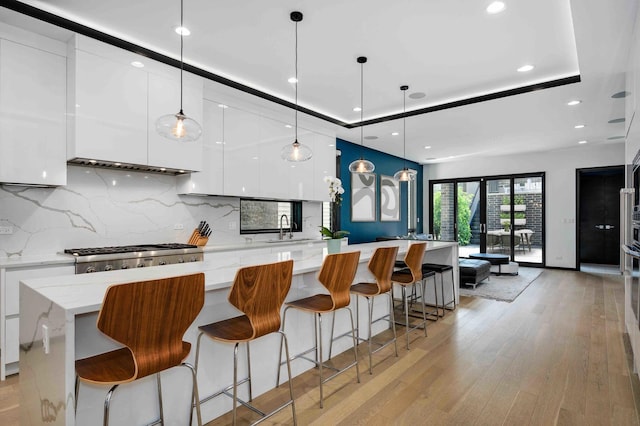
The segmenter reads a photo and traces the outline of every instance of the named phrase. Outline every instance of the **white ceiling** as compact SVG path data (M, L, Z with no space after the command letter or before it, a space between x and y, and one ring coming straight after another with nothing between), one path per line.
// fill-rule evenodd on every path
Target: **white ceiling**
M278 0L184 0L184 22L193 34L185 38L185 62L292 102L295 88L286 80L294 74L294 25L288 13L299 9L305 17L298 25L299 43L299 105L348 123L360 122L360 113L351 110L360 103L360 65L356 63L357 56L367 56L369 60L364 66L364 120L402 112L402 83L410 86L408 93L424 92L427 96L418 100L407 98L407 111L580 74L582 82L410 117L406 121L406 157L417 162L448 161L459 157L571 148L578 148L578 141L587 140L589 144L623 143L623 139L608 139L624 135L625 123L609 124L609 120L624 117L624 99L612 99L611 94L624 90L624 74L638 0L505 0L506 11L492 16L484 10L491 0L349 0ZM173 30L179 23L180 0L66 0L44 1L28 0L28 4L179 59L179 37ZM394 155L403 156L401 119L364 127L364 136L379 136L374 140L365 139L365 145ZM336 125L338 137L360 143L360 128L349 130ZM520 73L515 70L526 63L536 65L532 72ZM570 99L582 99L582 104L572 107L565 105ZM11 20L12 14L4 13L0 19ZM575 124L585 124L585 129L574 129Z

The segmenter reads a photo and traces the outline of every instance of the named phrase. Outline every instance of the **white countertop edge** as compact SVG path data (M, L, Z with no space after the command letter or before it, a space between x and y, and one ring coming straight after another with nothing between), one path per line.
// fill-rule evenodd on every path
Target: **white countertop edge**
M75 259L71 256L57 254L53 255L35 255L15 257L0 257L0 268L4 268L6 269L27 267L36 266L59 265L72 265L75 263Z
M158 267L123 270L100 273L60 276L23 280L21 283L39 293L72 315L78 315L99 310L106 288L110 285L178 276L204 272L206 277L205 286L206 291L222 290L230 287L239 267L294 259L294 276L318 271L326 254L326 247L305 247L295 251L285 250L276 253L254 254L230 253L226 256L194 263L169 265ZM343 247L342 252L361 251L360 263L368 262L375 248L399 245L399 255L405 254L409 245L416 242L411 240L396 240L382 242L358 244ZM427 251L456 246L455 242L431 242L427 243Z

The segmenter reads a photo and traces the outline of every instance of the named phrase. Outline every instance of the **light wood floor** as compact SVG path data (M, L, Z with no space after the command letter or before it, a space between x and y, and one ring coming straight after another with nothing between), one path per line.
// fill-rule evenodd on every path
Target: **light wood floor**
M463 298L458 308L436 323L429 323L429 337L425 338L422 332L412 332L411 351L405 350L402 327L399 327L399 358L394 358L392 346L374 355L374 374L369 376L365 345L360 345L361 383L356 383L354 370L346 373L325 385L325 408L320 410L316 370L311 371L293 379L299 424L384 425L392 424L479 425L639 425L640 386L637 376L629 374L629 349L624 337L622 277L546 269L514 302L508 303L476 298ZM0 384L0 424L7 426L18 425L17 376ZM282 400L287 388L282 386L255 400L256 405L267 409ZM291 424L291 410L287 409L268 420L266 424ZM223 416L208 425L230 424L230 416ZM242 420L256 419L241 408Z

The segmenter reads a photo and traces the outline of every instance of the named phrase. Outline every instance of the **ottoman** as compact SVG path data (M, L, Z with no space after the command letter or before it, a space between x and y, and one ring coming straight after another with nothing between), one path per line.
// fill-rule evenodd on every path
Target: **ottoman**
M485 260L473 259L459 258L459 267L460 283L471 285L475 289L480 282L491 277L490 276L491 263Z

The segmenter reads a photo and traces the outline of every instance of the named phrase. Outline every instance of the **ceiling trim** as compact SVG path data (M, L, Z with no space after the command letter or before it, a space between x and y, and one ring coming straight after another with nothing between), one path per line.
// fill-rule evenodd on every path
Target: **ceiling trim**
M203 69L184 63L184 70L207 79L266 100L320 119L347 129L355 128L448 109L502 98L559 86L581 82L580 74L576 75L482 95L395 114L383 116L358 122L349 123L294 103ZM159 53L52 13L21 2L16 0L4 0L2 6L3 7L68 30L97 40L177 68L181 66L180 61L171 57Z

